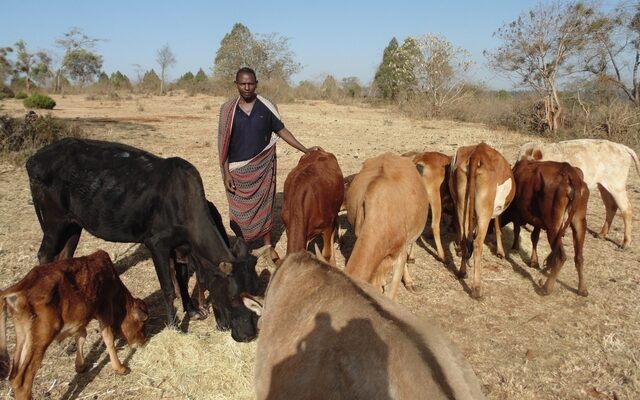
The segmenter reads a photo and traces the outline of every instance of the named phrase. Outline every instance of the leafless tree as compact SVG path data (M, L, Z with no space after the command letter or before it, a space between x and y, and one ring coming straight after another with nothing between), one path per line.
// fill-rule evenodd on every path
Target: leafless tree
M161 71L161 76L160 95L164 94L164 90L166 75L167 70L173 65L175 64L176 60L175 56L167 43L163 47L158 50L156 60L160 67Z

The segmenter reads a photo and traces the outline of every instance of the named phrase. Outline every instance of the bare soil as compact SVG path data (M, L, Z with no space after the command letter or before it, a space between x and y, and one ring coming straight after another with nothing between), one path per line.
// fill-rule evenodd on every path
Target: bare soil
M623 235L622 221L617 215L607 241L587 235L585 246L585 268L589 297L577 296L577 279L570 240L564 240L569 255L552 296L541 296L537 291L539 279L545 279L545 272L527 267L531 247L528 233L523 231L522 248L501 259L496 256L493 236L488 237L483 258L484 297L480 302L469 298L469 280L457 280L454 267L435 260L435 248L428 228L411 269L420 289L415 295L401 288L398 301L416 314L434 319L463 351L480 380L488 399L640 399L640 291L638 234L627 251L617 249ZM138 245L109 243L84 233L76 254L86 255L101 247L110 253L132 293L148 302L152 315L148 330L151 339L147 345L134 352L120 342L119 355L133 370L128 376L118 377L112 372L95 323L91 327L86 346L92 367L86 374L75 374L72 355L65 352L66 342L51 345L36 379L35 398L92 399L141 399L170 398L253 399L252 384L255 343L235 344L228 333L215 331L213 317L202 321L182 321L181 328L186 334L164 329L164 305L149 253ZM345 176L359 171L362 161L383 152L438 151L451 155L458 146L487 142L513 163L518 147L533 138L518 133L491 130L479 125L433 120L413 121L384 109L357 105L335 105L318 100L279 105L285 124L305 146L319 145L336 155ZM217 113L223 98L177 95L160 97L138 97L127 100L87 100L82 96L53 96L58 106L50 114L81 123L92 138L128 143L164 157L179 156L191 161L201 172L208 198L216 204L226 222L228 212L217 160ZM26 170L5 162L0 163L0 287L5 287L23 277L35 263L42 234L32 206ZM286 251L286 237L279 215L284 179L301 155L283 142L278 144L278 186L275 235L276 248L282 256ZM598 193L591 193L588 212L588 230L598 232L604 220L604 207ZM632 168L627 189L632 205L640 205L640 179ZM355 239L349 230L338 252L338 266L344 266ZM22 117L26 111L19 100L4 100L0 112ZM460 261L453 250L454 231L444 229L443 245L457 268ZM538 246L541 260L550 252L544 233ZM11 398L8 382L0 382L0 398ZM511 247L512 233L511 226L504 229L505 250ZM634 227L638 228L638 217L634 216Z

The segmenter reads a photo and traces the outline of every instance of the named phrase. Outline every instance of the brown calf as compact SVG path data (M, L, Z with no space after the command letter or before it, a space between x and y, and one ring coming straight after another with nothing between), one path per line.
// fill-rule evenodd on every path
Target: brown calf
M551 271L543 287L544 294L550 294L553 290L556 278L566 259L566 255L562 243L562 238L569 225L572 229L575 258L575 265L578 275L578 294L584 296L589 295L583 275L583 248L586 230L586 213L589 191L583 180L581 171L567 163L549 161L541 162L522 160L514 164L513 171L516 187L516 196L504 215L503 224L514 221L514 242L512 248L518 249L520 226L528 223L534 227L531 237L532 244L531 267L538 267L537 245L541 228L546 231L551 250L546 262Z
M319 234L323 236L323 256L335 266L335 259L333 249L333 241L336 228L338 215L344 196L343 176L335 155L321 150L315 150L303 155L295 168L290 171L284 183L284 201L282 213L282 219L286 229L287 237L287 254L306 249L309 241Z
M475 146L459 147L451 163L451 174L449 184L450 192L455 205L458 223L458 243L462 252L462 260L458 274L461 278L466 276L467 263L472 253L474 258L474 276L471 292L473 299L482 297L481 280L481 260L484 241L490 220L494 218L498 256L504 257L504 253L498 216L506 209L511 202L515 194L515 188L512 171L506 159L497 151L483 142Z
M417 238L421 235L427 219L428 207L427 194L424 181L421 177L421 167L417 166L408 158L388 153L365 161L361 170L352 181L347 193L347 217L354 230L357 240L344 270L347 274L370 283L382 289L389 269L394 271L389 291L384 291L395 300L400 280L404 279L405 286L410 290L414 290L414 284L406 266L407 255Z
M59 341L75 335L77 348L75 366L77 373L85 370L83 349L87 324L94 318L99 321L102 336L113 368L117 374L125 374L130 370L120 363L114 344L114 335L122 335L131 346L141 344L145 342L144 322L147 318L147 308L143 301L132 296L119 278L107 253L101 250L89 256L71 259L65 259L35 267L19 282L0 292L1 311L0 320L0 377L9 378L17 400L30 399L34 377L42 362L46 350L53 340ZM6 340L6 310L12 318L16 333L16 344L10 369Z

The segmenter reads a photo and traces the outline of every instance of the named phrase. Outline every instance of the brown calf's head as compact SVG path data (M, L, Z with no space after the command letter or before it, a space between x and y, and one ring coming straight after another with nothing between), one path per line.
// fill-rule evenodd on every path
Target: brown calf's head
M121 332L129 345L133 347L143 344L146 340L144 325L148 317L148 312L147 307L143 300L137 298L133 298L133 302L128 306L127 312L120 326Z

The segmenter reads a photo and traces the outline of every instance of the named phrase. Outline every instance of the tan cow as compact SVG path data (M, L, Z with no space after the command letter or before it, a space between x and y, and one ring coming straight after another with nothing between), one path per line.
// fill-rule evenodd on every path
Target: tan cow
M422 153L408 153L403 155L411 158L416 165L421 165L423 169L422 178L426 186L428 201L428 207L430 207L432 215L431 220L431 226L438 255L441 261L445 261L445 255L441 241L440 228L440 224L443 207L451 202L448 186L448 175L451 163L451 157L438 152L424 152ZM413 253L409 258L410 261L413 257Z
M364 282L351 279L341 271L315 259L309 253L301 252L288 255L269 283L263 305L258 298L244 297L245 305L260 314L255 371L255 387L258 400L301 399L314 400L357 399L484 399L477 377L461 352L432 320L417 317L400 305L381 295L377 289Z
M8 355L6 344L6 310L11 315L16 332L16 342L9 377L17 400L30 399L34 377L41 364L47 348L55 340L59 341L72 336L76 338L76 355L75 366L77 373L85 370L83 349L87 324L93 319L99 320L101 332L113 368L117 374L125 374L130 370L119 361L114 344L114 335L122 336L131 345L143 344L145 340L144 325L148 312L144 302L132 296L120 279L107 253L102 250L91 255L72 259L64 259L35 267L19 282L0 293L0 378L5 378L9 372Z
M428 209L428 198L424 182L421 178L420 167L415 165L410 159L389 153L365 160L361 170L352 181L346 196L347 217L354 230L357 239L345 268L346 274L370 283L377 287L382 288L385 282L387 273L392 269L393 273L391 284L385 290L388 296L395 300L400 280L404 278L405 287L410 290L414 290L415 286L406 266L406 260L413 244L423 231L426 222Z
M624 145L605 140L591 139L581 139L552 143L542 143L532 142L524 144L520 150L516 160L524 158L532 160L563 161L581 169L584 175L584 180L590 190L598 189L600 193L606 209L606 219L598 236L603 239L608 233L617 209L620 209L624 224L624 238L621 247L626 248L631 243L632 208L629 202L626 191L626 183L631 162L635 164L636 170L640 175L640 163L637 155L632 149Z
M466 276L466 268L472 253L474 258L474 277L471 292L473 299L482 297L481 280L481 260L484 241L490 221L493 217L496 236L497 255L504 257L504 253L498 216L508 207L515 195L515 186L512 172L508 162L499 152L484 143L473 146L467 146L458 148L452 161L451 168L451 174L449 182L450 192L455 205L458 224L458 243L462 253L462 258L458 276L462 278Z

